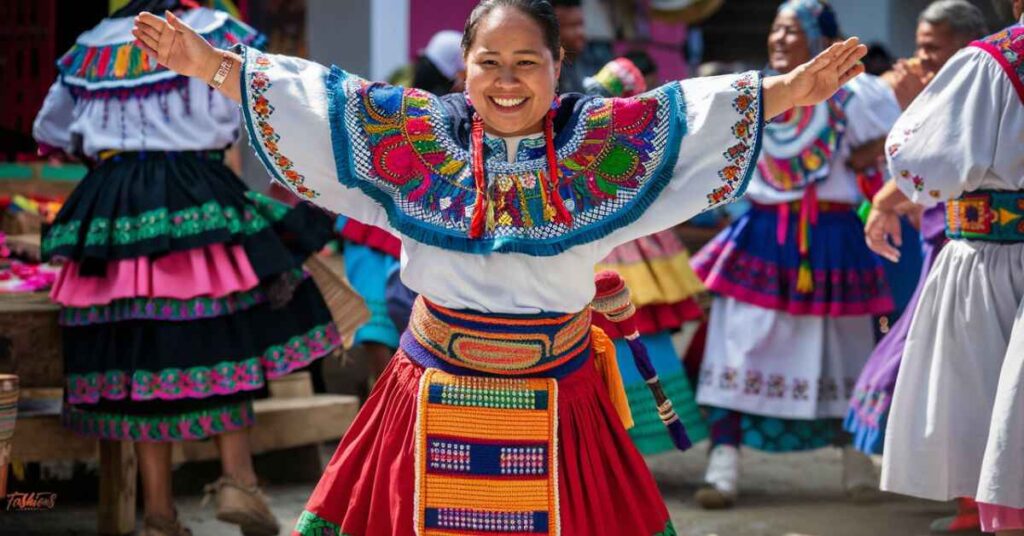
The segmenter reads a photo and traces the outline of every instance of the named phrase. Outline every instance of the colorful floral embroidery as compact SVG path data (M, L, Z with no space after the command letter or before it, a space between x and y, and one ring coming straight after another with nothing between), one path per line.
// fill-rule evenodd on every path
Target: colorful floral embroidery
M64 426L81 435L111 440L158 442L205 439L223 433L245 429L252 426L255 421L252 405L249 401L218 407L171 415L146 416L96 412L69 405L65 405L62 417Z
M907 170L902 170L900 173L900 178L911 181L916 192L921 192L924 190L924 180L921 176L914 174Z
M692 261L695 270L707 283L710 291L726 294L746 303L799 315L803 314L841 316L884 313L892 309L892 302L883 268L879 266L841 269L812 269L814 287L812 292L802 293L797 291L798 267L781 265L737 249L727 240L719 240L708 245ZM728 261L722 260L727 255Z
M798 377L788 377L775 373L767 374L762 371L754 369L744 369L723 365L718 371L712 366L706 366L700 371L699 384L704 387L716 387L721 390L739 392L747 396L764 397L770 399L782 399L787 398L804 401L810 399L812 391L810 378ZM854 393L855 379L845 377L841 386L835 378L823 377L817 379L816 397L819 402L833 402L849 399ZM742 376L746 380L741 384L738 379Z
M723 154L728 166L719 171L719 178L726 183L708 194L709 206L717 206L742 194L752 169L751 163L756 159L761 139L760 132L762 125L762 111L759 100L760 82L755 74L749 74L736 80L731 86L739 92L733 102L733 108L741 116L732 128L733 136L738 140L736 144L728 148Z
M84 247L115 245L121 246L165 236L178 239L215 231L226 231L233 235L252 235L264 230L283 217L290 210L287 205L255 192L248 191L244 194L253 203L239 211L237 207L225 206L212 200L199 206L171 212L164 207L134 216L125 216L114 219L96 218L90 220L84 238ZM78 245L81 239L82 222L77 220L54 225L47 233L42 242L43 256L50 256L59 248Z
M271 68L271 62L268 56L260 54L253 59L248 78L249 92L248 99L255 124L254 129L255 138L253 142L258 144L266 151L262 156L273 165L267 168L277 170L279 177L291 187L293 191L307 199L316 199L321 194L305 186L305 176L295 170L294 162L281 153L278 146L281 136L276 131L270 121L275 109L265 94L272 85L269 76L264 72Z
M1024 23L1018 23L999 32L971 44L988 52L997 60L1013 84L1023 105L1024 103Z
M189 83L187 77L180 76L151 60L143 50L134 45L134 40L100 46L77 43L57 61L57 66L62 80L71 90L76 97L91 99L123 99L133 96L146 96L153 93L159 94L182 89ZM227 48L239 43L261 48L266 38L255 29L222 13L217 15L213 25L200 30L203 37L217 48Z
M761 178L770 186L779 191L799 191L812 184L825 180L829 175L834 153L837 151L847 127L847 119L844 107L851 97L851 93L841 88L835 95L819 105L795 108L766 125L764 136L764 153L757 165Z
M302 367L328 354L342 343L336 326L331 323L313 329L302 335L295 336L286 343L267 348L262 355L239 361L226 361L210 366L198 366L185 369L171 368L155 371L137 370L133 372L117 370L84 374L67 374L66 389L69 404L92 404L102 400L173 400L185 398L199 399L217 395L227 395L261 388L267 378L277 378Z
M674 160L676 146L684 128L681 120L681 94L670 88L630 100L593 99L587 103L569 139L557 151L561 176L559 192L575 218L572 230L554 222L554 212L541 185L548 173L544 158L510 163L493 154L488 158L490 213L487 237L471 248L515 249L516 241L542 241L609 231L609 215L636 212L639 197L652 196L670 177L669 157ZM343 124L332 130L345 137L352 155L353 168L340 170L342 182L368 189L393 209L402 226L444 228L463 236L468 225L470 208L475 199L468 151L457 144L443 126L448 123L436 98L422 91L371 84L335 70L335 107L344 106ZM551 254L567 246L551 243Z

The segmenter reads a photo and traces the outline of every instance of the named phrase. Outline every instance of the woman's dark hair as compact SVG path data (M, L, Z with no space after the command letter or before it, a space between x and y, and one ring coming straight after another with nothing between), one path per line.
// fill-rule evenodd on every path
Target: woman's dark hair
M415 63L413 76L412 87L424 90L439 96L451 93L454 85L454 80L448 78L425 56L420 56Z
M476 36L476 32L480 22L495 9L502 7L514 8L530 17L541 29L546 47L550 50L553 58L558 61L561 57L560 31L557 17L551 4L548 0L482 0L472 11L465 25L461 46L464 54L468 52Z
M201 0L132 0L127 4L110 15L111 18L118 18L135 16L144 11L150 12L162 17L165 10L175 11L184 8L193 8L207 3Z

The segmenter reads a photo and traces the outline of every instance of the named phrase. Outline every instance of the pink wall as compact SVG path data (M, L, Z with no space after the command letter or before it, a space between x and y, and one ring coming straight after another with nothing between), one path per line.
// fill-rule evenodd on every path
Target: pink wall
M409 0L410 4L409 23L410 21L409 55L410 59L415 58L418 54L428 43L431 37L438 31L448 29L461 32L469 14L479 0Z

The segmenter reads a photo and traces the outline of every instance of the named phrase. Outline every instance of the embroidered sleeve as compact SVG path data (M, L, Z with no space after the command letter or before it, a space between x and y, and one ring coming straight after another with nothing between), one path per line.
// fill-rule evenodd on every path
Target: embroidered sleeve
M685 138L681 137L673 150L677 153L663 189L643 215L635 223L611 236L607 245L612 246L671 227L687 220L702 212L733 201L742 196L756 166L764 124L761 97L761 77L756 71L738 75L693 79L675 84L681 88Z
M264 53L251 48L238 48L244 59L241 71L243 115L251 146L273 178L303 199L314 202L327 209L379 227L388 225L379 205L356 188L352 188L339 181L331 140L328 97L323 83L328 69L318 64L301 59Z
M886 147L889 171L903 192L915 202L928 206L956 197L965 191L978 188L995 162L1000 129L1004 127L1003 115L1008 103L1019 107L1011 85L994 60L978 49L965 49L952 58L898 120L888 137ZM1007 139L1019 139L1019 133L1005 135Z

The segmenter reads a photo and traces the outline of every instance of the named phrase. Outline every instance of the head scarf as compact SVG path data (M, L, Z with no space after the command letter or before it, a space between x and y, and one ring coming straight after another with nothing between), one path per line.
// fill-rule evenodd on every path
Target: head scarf
M451 30L442 30L433 36L422 53L448 80L454 80L457 74L465 69L461 45L462 33Z
M801 26L807 37L812 56L821 52L829 45L831 41L839 37L839 30L835 10L824 0L787 0L778 9L779 13L786 11L795 14Z

